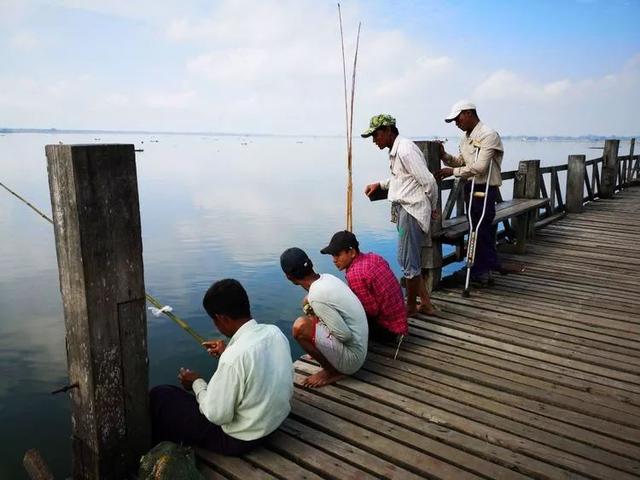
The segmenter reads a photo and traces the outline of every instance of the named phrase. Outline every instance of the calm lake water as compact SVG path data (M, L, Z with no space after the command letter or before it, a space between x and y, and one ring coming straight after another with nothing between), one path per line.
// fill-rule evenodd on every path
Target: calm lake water
M205 336L215 336L214 328L201 307L201 297L213 280L229 277L237 278L247 288L256 320L277 325L290 337L290 323L299 313L303 291L287 282L279 268L279 254L291 245L306 249L319 271L343 276L335 269L329 257L318 254L334 232L345 228L345 198L346 168L344 140L336 138L232 137L121 135L8 134L0 137L0 180L51 215L44 145L56 143L132 143L145 151L137 154L146 289ZM69 401L65 394L53 396L49 392L67 384L63 320L52 226L4 190L0 189L0 429L0 479L27 478L20 463L25 450L38 447L58 478L70 474L70 426ZM362 194L365 184L384 178L388 172L388 157L368 141L354 138L354 229L363 250L381 253L396 271L394 225L389 222L389 205L385 202L370 203ZM216 366L189 336L167 319L148 316L150 384L175 383L178 367L191 367L208 376ZM504 170L516 169L519 160L539 158L544 166L567 163L567 155L583 153L590 159L601 155L601 150L589 149L602 143L506 141ZM446 144L448 152L458 151L455 137ZM620 154L628 154L629 144L621 141ZM511 185L503 187L504 197L510 197ZM292 342L294 358L302 352Z

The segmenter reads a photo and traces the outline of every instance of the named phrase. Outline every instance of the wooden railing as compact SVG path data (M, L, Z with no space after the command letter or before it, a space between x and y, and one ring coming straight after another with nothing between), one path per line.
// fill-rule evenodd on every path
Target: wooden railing
M539 160L520 161L518 170L502 172L502 181L513 183L513 198L548 198L549 202L532 215L529 236L533 236L535 231L561 218L568 213L579 213L585 203L601 198L610 198L615 193L635 183L640 183L640 156L634 153L635 139L631 139L629 155L618 156L619 140L605 140L603 156L586 161L585 155L570 155L567 164L544 167L539 167ZM439 184L442 201L440 219L437 226L432 226L432 233L440 230L443 221L466 215L464 200L464 179L446 179ZM455 252L442 256L442 239L435 239L433 258L426 261L428 270L438 270L433 275L438 283L442 267L464 259L464 239L454 242ZM434 142L416 142L424 153L431 170L439 168L439 146ZM515 242L517 225L512 219L505 219L501 224L497 236L497 241L510 243ZM562 172L566 172L563 190L560 177ZM498 203L503 202L502 191L497 198Z

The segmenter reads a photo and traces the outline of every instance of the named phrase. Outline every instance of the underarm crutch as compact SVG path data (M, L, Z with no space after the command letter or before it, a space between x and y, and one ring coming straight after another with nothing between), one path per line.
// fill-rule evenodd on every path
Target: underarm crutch
M473 176L471 186L468 208L469 235L467 247L466 264L466 275L465 286L461 296L466 297L470 297L470 278L471 270L474 264L477 241L477 232L481 225L485 215L493 161L490 161L486 181L484 192L474 192L475 182L475 175ZM481 215L476 226L474 227L471 212L473 199L476 197L483 197L483 206ZM478 160L480 149L479 145L476 146L475 164Z

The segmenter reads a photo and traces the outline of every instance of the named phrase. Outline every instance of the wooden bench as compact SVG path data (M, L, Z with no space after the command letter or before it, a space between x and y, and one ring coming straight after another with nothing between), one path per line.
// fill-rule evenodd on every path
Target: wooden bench
M492 225L496 225L512 218L517 218L543 207L548 204L549 198L542 198L538 199L514 199L496 204L496 214ZM469 224L466 216L460 216L442 221L441 239L446 243L454 243L468 233L469 229Z

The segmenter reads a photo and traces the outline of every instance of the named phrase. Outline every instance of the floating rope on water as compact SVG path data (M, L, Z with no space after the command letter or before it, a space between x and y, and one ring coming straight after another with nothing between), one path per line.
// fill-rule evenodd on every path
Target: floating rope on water
M201 347L206 348L201 344L207 340L206 339L193 330L186 322L171 312L173 311L166 308L153 296L145 292L146 300L159 310L163 314L169 318L196 340ZM10 193L28 206L39 215L51 224L53 225L53 220L32 204L1 182L0 185Z

